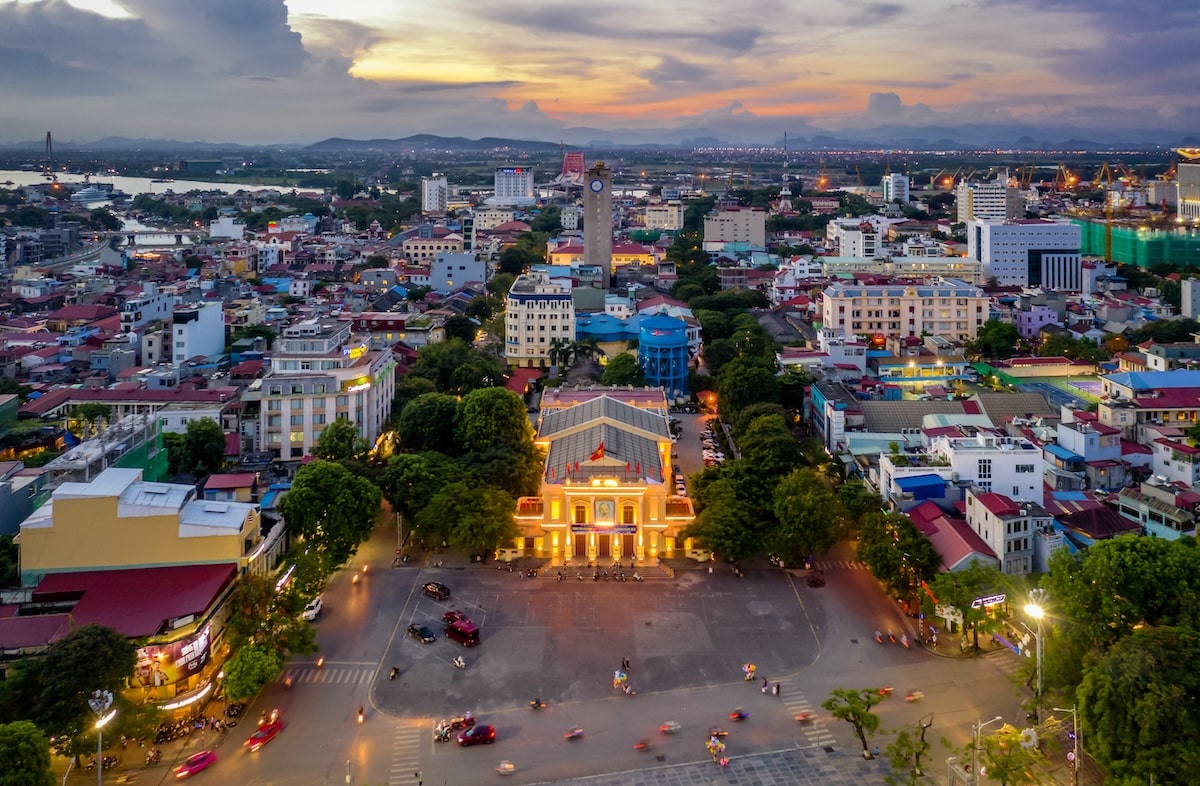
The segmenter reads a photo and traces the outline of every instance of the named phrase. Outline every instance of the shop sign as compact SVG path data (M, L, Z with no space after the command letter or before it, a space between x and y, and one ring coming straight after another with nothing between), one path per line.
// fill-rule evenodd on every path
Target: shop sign
M136 682L147 692L183 681L200 672L210 658L210 629L206 625L201 631L189 637L168 644L147 646L138 649L135 671Z
M570 529L574 533L590 533L594 532L598 533L637 534L637 525L610 525L606 526L591 524L573 524Z

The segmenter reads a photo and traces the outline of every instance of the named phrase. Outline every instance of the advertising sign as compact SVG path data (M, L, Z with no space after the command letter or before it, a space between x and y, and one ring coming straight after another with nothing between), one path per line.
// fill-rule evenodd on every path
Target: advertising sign
M574 533L589 533L593 532L602 533L633 534L637 534L637 525L615 525L601 526L589 524L573 524L570 529Z
M152 645L137 649L137 663L135 669L135 681L148 693L157 692L158 688L184 681L201 670L210 658L210 630L207 626L194 635L165 645Z

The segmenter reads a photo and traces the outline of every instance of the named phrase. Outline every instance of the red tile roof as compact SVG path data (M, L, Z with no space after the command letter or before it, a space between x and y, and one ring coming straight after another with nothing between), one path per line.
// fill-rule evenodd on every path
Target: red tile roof
M232 490L251 487L256 481L256 473L231 473L210 475L204 484L204 490Z
M1011 499L1003 495L992 492L989 492L977 495L977 501L995 515L1000 516L1012 516L1019 515L1020 511L1020 507Z
M122 570L91 571L50 574L44 577L33 592L33 602L63 601L79 598L70 613L76 625L99 624L112 628L131 639L159 634L168 621L192 614L202 615L237 574L237 564L192 565Z

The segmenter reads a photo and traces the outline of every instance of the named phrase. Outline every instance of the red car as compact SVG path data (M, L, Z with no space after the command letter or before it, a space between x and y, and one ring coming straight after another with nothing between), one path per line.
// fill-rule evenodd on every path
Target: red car
M470 622L470 620L465 613L459 610L454 610L443 613L443 622L446 624L450 624L461 621Z
M494 727L490 725L476 725L465 730L458 735L458 741L460 745L465 747L477 744L490 744L494 742L496 737L496 732Z
M213 751L201 751L187 758L183 763L176 771L176 778L180 779L188 777L204 770L215 764L217 760L217 754Z
M283 723L277 720L260 726L247 740L244 744L252 752L256 751L276 737L283 728Z

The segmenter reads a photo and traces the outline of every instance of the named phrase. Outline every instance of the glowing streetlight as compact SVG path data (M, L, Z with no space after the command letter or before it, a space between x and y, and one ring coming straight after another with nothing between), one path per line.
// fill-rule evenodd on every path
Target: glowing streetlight
M98 736L97 758L96 762L97 770L97 786L102 786L103 760L102 749L102 728L118 714L115 708L109 711L113 701L113 694L106 690L96 690L88 701L89 707L97 717L95 725Z
M1046 591L1038 587L1030 591L1029 600L1025 607L1026 614L1037 622L1037 631L1035 635L1036 657L1036 674L1035 717L1040 721L1040 707L1042 699L1043 685L1043 655L1044 651L1042 629L1042 620L1045 615L1045 604L1047 596Z

